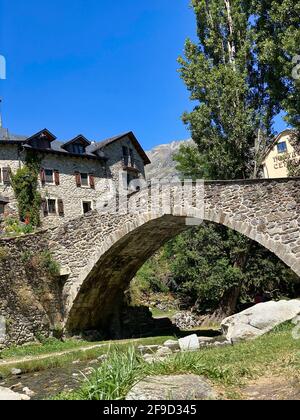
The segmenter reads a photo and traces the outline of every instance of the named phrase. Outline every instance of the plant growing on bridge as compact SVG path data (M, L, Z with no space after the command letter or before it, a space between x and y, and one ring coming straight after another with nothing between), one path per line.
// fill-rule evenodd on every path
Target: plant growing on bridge
M54 259L51 253L47 250L39 253L34 253L30 251L24 251L21 255L21 260L25 266L29 269L34 269L32 270L40 269L45 271L53 277L58 277L60 273L60 266Z
M29 151L27 153L25 165L21 168L19 168L15 174L11 174L12 185L18 204L19 215L21 220L22 221L33 226L40 226L40 220L41 196L38 190L38 180L41 158Z

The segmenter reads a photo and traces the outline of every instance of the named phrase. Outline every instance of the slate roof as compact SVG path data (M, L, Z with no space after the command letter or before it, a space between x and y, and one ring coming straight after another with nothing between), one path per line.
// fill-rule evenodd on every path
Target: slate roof
M129 137L132 142L136 148L138 152L143 159L145 165L149 164L151 163L148 157L132 131L131 132L127 132L114 137L109 138L95 144L94 147L93 151L96 152L94 151L100 150L113 143L116 141L123 139L125 137Z
M108 158L105 154L104 148L116 141L120 140L127 136L129 137L146 165L150 163L149 159L145 152L133 133L134 132L129 132L121 134L117 136L109 138L99 142L91 142L87 145L85 154L79 154L73 153L65 149L64 147L72 142L77 139L81 137L81 135L77 136L75 139L64 142L56 140L54 136L46 129L41 131L35 135L29 137L11 134L7 129L0 128L0 145L2 141L8 144L21 144L24 148L39 151L42 149L33 148L30 144L26 144L27 141L37 135L44 132L44 131L52 135L54 140L51 141L51 148L41 150L48 153L59 154L63 154L67 156L84 157L92 159L96 159L107 160ZM89 142L88 140L85 141Z

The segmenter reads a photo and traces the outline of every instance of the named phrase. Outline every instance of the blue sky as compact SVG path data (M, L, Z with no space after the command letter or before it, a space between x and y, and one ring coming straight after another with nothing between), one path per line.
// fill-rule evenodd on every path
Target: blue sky
M0 93L4 100L3 109L4 125L14 133L31 134L46 127L60 139L69 139L80 133L93 140L99 140L130 130L134 132L147 150L155 145L190 137L181 120L181 113L192 108L187 91L177 72L178 66L176 59L183 51L185 37L195 37L195 19L188 0L29 0L0 0L0 53L7 59L7 80L0 82ZM276 129L285 128L280 121Z

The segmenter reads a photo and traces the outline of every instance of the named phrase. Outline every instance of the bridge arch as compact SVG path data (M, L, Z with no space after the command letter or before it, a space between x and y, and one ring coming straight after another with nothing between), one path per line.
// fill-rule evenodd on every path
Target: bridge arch
M64 290L66 306L65 319L66 329L72 331L100 328L105 328L110 324L119 305L123 292L142 265L152 255L166 242L191 227L186 223L187 217L181 208L172 207L170 213L145 211L132 215L107 215L99 218L99 213L95 212L76 221L71 222L53 233L52 241L59 235L60 250L56 250L58 256L62 255L67 240L68 247L63 259L68 265L71 273ZM275 254L300 276L300 215L299 211L300 179L285 179L283 180L267 180L205 183L204 220L224 225L256 241ZM88 256L84 256L79 244L89 245L90 251ZM143 197L144 191L139 194Z

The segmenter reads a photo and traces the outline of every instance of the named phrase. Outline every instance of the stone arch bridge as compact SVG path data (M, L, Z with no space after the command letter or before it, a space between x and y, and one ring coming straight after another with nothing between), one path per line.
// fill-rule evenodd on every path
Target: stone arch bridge
M155 194L146 188L128 198L128 202L136 211L132 213L112 213L108 211L101 213L94 211L78 219L70 221L59 227L24 237L18 247L28 249L38 242L45 243L61 266L65 281L63 289L64 315L64 325L68 331L103 328L108 326L119 306L123 293L136 273L149 257L161 247L164 243L180 233L190 228L191 216L183 204L181 183L172 187L170 194L171 200L170 208L164 204L164 198L157 199L159 191ZM300 276L300 179L296 178L289 179L232 181L220 181L206 182L204 186L191 184L191 196L194 201L197 194L204 199L202 213L203 220L222 224L239 232L261 244L275 254ZM155 210L148 204L151 193L162 207Z

